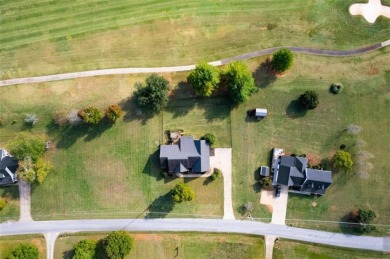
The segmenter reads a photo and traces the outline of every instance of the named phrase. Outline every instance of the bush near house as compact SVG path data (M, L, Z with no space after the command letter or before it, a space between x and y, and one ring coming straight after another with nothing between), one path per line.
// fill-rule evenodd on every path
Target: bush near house
M269 177L265 177L260 180L261 188L268 191L272 191L273 190L272 179Z
M32 160L34 162L44 154L45 150L45 141L41 137L34 135L30 133L23 132L18 134L16 138L12 140L8 143L8 148L10 152L16 159L21 160L25 158L30 157Z
M334 166L347 172L351 171L352 169L353 163L351 155L349 152L341 150L340 150L336 152L334 158Z
M172 189L171 194L173 201L177 203L180 203L184 201L190 201L194 199L195 197L195 193L187 184L183 183L179 183Z
M82 119L84 123L91 125L93 125L97 124L101 121L102 117L102 115L100 111L97 108L93 107L88 107L90 108L86 108L79 111L77 115Z
M202 140L206 140L207 143L211 146L212 146L216 143L217 139L215 135L212 133L208 133L206 134L202 137L201 138Z

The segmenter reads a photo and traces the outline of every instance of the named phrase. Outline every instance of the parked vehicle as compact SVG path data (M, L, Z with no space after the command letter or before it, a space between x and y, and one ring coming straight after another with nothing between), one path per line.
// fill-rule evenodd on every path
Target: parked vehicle
M275 195L276 197L280 197L281 187L280 185L276 185L275 188Z

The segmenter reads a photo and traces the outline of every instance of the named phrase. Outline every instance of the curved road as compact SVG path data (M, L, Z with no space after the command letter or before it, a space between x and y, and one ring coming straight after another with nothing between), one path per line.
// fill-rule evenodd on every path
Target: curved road
M71 220L23 222L0 224L0 236L28 234L39 234L43 233L56 235L60 233L86 232L99 231L110 231L123 229L129 231L170 231L176 232L183 231L206 232L235 233L257 235L266 235L308 242L358 249L363 249L386 252L390 252L390 237L374 237L350 235L320 231L290 227L282 225L259 223L261 222L232 220L210 219L109 219L105 220Z
M86 71L69 73L32 77L20 78L4 80L0 81L0 86L15 85L19 84L34 83L46 82L88 77L110 75L128 74L149 73L158 73L177 72L193 70L196 65L188 65L184 66L163 67L143 68L123 68L107 69ZM298 47L291 47L289 46L285 47L296 53L299 53L328 56L350 56L364 53L382 48L390 45L390 40L388 40L377 44L352 50L326 50ZM216 61L208 62L214 66L218 66L226 64L232 61L249 59L252 58L270 54L283 47L275 47L252 52L237 56Z

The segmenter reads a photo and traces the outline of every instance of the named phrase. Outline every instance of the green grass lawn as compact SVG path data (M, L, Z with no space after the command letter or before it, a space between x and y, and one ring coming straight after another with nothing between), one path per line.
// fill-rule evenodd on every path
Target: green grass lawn
M2 222L8 220L18 220L19 218L19 191L17 186L13 186L11 187L4 187L0 188L0 196L1 198L5 198L7 201L7 205L1 210L0 211L0 222Z
M135 240L134 248L126 258L161 258L161 259L178 257L176 258L264 258L265 250L263 238L259 237L242 235L234 235L201 233L130 233ZM104 238L105 234L84 234L59 237L56 242L54 258L71 258L73 245L84 239L93 239L98 240Z
M39 0L24 1L2 1L0 12L2 18L0 22L0 78L9 78L116 67L162 66L191 64L203 60L211 61L273 46L290 45L336 49L349 49L387 40L390 33L390 20L380 17L375 24L369 24L360 16L351 16L347 10L355 0L337 1L287 0L277 1L250 1L228 0L223 1L201 0L186 2L176 0L162 1L120 0L116 1L92 0L79 2L67 1L56 2ZM390 0L381 0L385 4L390 5Z
M198 127L198 121L175 115L183 112L181 105L176 107L174 102L166 112L149 119L144 116L136 117L135 108L130 102L125 100L132 93L132 82L138 78L121 77L99 78L94 79L43 84L33 88L29 85L6 88L1 88L1 114L5 123L0 129L2 145L6 145L7 139L13 138L20 130L28 130L53 141L53 148L46 153L47 158L53 163L53 170L42 185L32 187L32 212L34 219L67 218L142 217L146 215L150 217L160 216L183 217L203 216L208 217L222 217L223 209L223 180L210 183L204 178L184 180L196 191L196 199L190 202L175 205L170 201L169 190L184 179L170 178L163 179L159 168L158 145L164 143L164 130L174 127L184 127L187 133L192 133L197 137L207 133ZM50 117L52 112L56 110L87 107L92 104L103 109L104 107L124 99L126 115L110 128L104 123L90 130L82 127L59 129L52 125ZM188 108L188 112L200 120L205 120L219 138L222 145L230 145L229 130L229 109L227 105L213 106L208 104L207 108L203 107ZM26 129L23 125L23 116L29 112L35 112L40 120L32 129ZM19 102L11 97L18 93L20 98L28 96L27 101L20 105L13 105ZM41 104L41 99L45 99L45 105ZM206 108L208 116L204 115ZM117 94L112 96L113 91Z
M45 240L43 236L35 235L25 235L23 236L12 236L0 237L0 259L4 259L8 257L14 248L16 248L19 244L24 243L30 243L38 247L39 253L39 258L43 259L46 258L46 244Z
M278 259L288 258L295 259L331 259L346 258L355 259L378 258L388 258L388 256L378 252L369 251L363 250L351 249L315 244L299 242L296 242L288 240L280 240L275 243L273 254L273 258Z

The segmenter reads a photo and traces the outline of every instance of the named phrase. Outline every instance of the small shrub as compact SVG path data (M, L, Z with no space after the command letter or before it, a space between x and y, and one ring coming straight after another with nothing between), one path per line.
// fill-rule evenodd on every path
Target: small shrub
M0 212L7 204L7 200L4 198L0 198Z
M105 115L111 122L115 123L117 119L121 117L123 115L123 111L120 106L116 105L110 105L105 111Z
M222 171L220 169L216 168L215 167L213 174L212 174L209 176L210 180L214 181L215 180L218 178L221 178L222 176Z
M335 83L331 85L330 90L333 94L337 94L342 92L343 88L343 85L340 83Z
M78 116L78 111L75 109L74 109L70 111L67 117L68 121L69 121L70 125L75 126L81 124L83 120Z
M319 99L318 94L314 91L308 90L310 91L307 91L301 95L300 95L298 100L301 105L304 109L311 110L315 109L317 107L319 103Z
M208 133L206 134L200 139L205 140L206 140L207 143L211 146L212 146L216 143L216 139L217 140L215 135L212 133Z
M98 124L102 118L102 116L100 112L97 108L93 107L89 107L79 111L77 115L87 124L92 125Z
M260 180L261 188L268 191L272 191L273 190L272 179L269 177L265 177Z
M32 125L37 124L35 123L39 120L38 119L36 114L26 114L25 116L24 123L28 125Z
M64 111L57 111L52 114L52 118L55 124L61 127L64 126L65 126L70 123L69 120L68 114ZM78 117L77 115L77 111L76 114L77 118ZM81 123L81 118L80 121Z

